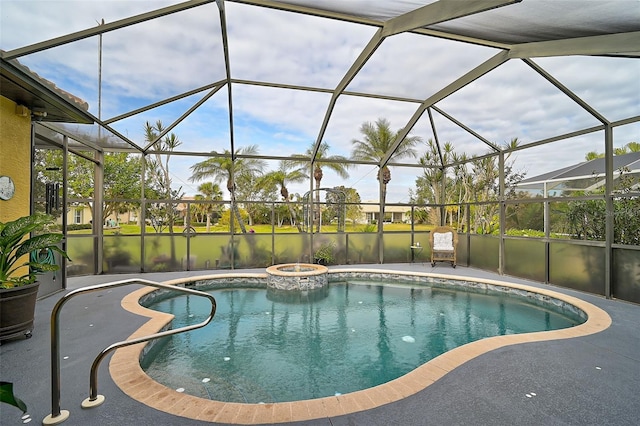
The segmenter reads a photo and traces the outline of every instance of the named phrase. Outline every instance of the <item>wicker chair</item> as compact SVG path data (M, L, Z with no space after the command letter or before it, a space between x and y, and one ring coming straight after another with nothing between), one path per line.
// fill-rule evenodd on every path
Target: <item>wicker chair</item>
M439 226L431 230L429 237L429 241L431 250L431 263L433 268L437 261L450 261L454 269L456 266L456 249L458 241L458 237L457 233L453 228L446 226Z

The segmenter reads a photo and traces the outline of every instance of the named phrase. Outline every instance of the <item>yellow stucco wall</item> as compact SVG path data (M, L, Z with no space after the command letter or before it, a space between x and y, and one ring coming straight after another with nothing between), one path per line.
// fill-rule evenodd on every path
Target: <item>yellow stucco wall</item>
M16 189L14 197L9 200L0 200L0 222L6 222L30 214L30 136L31 116L22 117L15 114L16 105L13 101L0 96L0 175L11 177L15 184Z

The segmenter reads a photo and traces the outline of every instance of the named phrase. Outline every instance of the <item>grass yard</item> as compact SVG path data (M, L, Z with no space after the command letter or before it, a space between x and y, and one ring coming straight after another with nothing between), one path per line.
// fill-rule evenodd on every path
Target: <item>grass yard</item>
M104 228L104 235L138 235L142 232L139 225L122 224L116 228ZM411 224L395 223L384 223L384 232L411 232ZM353 225L348 223L345 227L345 232L376 232L378 228L374 226L367 229L364 224ZM269 234L272 232L272 226L267 224L246 226L247 230L253 229L254 233ZM298 233L296 226L288 226L276 227L273 229L275 233ZM228 225L211 225L209 233L228 233L229 229ZM429 232L433 227L433 225L422 224L418 224L413 227L416 232ZM337 225L330 225L322 225L322 233L337 233ZM90 235L92 230L84 229L80 230L70 231L69 234L82 235ZM206 233L206 226L193 226L197 233ZM174 226L174 233L182 233L185 228L181 225L179 226ZM154 234L157 232L150 226L146 226L146 234ZM168 228L165 228L162 233L169 233ZM240 233L239 227L236 227L236 233Z

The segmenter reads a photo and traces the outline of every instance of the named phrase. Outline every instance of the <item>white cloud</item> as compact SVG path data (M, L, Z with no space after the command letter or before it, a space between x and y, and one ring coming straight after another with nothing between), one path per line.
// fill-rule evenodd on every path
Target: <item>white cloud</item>
M227 3L227 12L231 71L234 78L300 85L305 85L331 89L335 87L374 32L372 28L337 21L238 4Z

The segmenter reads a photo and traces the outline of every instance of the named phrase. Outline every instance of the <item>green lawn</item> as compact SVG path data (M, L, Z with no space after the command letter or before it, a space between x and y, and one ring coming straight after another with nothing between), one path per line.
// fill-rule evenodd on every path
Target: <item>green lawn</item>
M104 229L104 235L137 235L141 233L140 226L136 225L122 224L117 229ZM384 226L384 231L408 232L412 229L410 224L396 223L386 223ZM272 232L272 225L261 225L246 226L247 230L253 229L255 233L264 233L268 234ZM288 226L275 227L274 233L298 233L296 226ZM365 225L361 224L356 225L350 224L345 225L345 232L365 232ZM226 225L211 225L209 233L228 233L230 228ZM420 232L429 232L433 227L433 225L420 224L414 226L415 231ZM322 225L322 233L333 233L337 232L337 225L332 225ZM70 231L69 234L82 235L86 235L91 234L91 230L85 229L83 230ZM206 233L206 226L193 226L197 233ZM184 230L184 226L174 226L174 233L180 233ZM146 233L151 234L156 233L152 226L146 226ZM169 232L167 227L163 232L164 234ZM374 227L372 232L376 232L377 228ZM240 232L239 227L235 233Z

